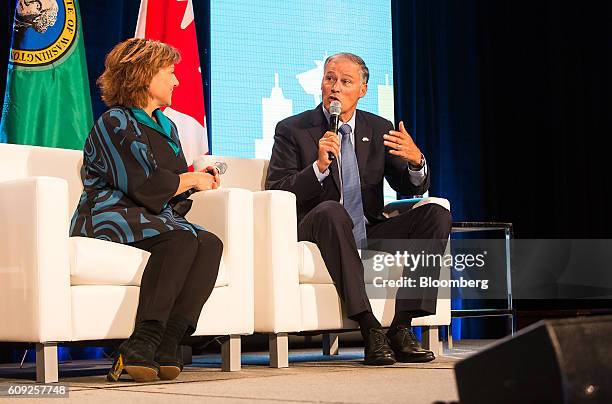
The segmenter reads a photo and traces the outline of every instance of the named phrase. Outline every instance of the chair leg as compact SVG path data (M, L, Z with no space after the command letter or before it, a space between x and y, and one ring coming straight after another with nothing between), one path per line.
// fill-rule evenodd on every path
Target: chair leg
M446 328L447 337L447 341L448 349L451 350L453 349L453 342L452 329L452 325L447 325Z
M58 382L58 356L57 343L36 343L36 381L39 383L54 383Z
M288 337L287 333L280 333L276 334L269 334L269 347L270 363L270 367L275 368L285 368L289 367L288 356Z
M324 333L322 336L323 350L323 354L328 356L335 355L339 355L339 338L338 334L332 333Z
M439 339L439 334L438 327L434 326L424 326L422 336L423 347L433 352L438 357L442 352L441 345Z
M222 371L226 372L239 371L241 370L241 337L238 335L229 335L227 339L222 343L221 351L222 361Z

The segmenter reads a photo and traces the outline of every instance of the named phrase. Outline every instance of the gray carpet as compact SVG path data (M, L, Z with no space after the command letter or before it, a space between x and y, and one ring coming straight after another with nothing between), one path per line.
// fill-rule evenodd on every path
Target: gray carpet
M60 383L69 387L69 397L64 399L54 399L53 402L86 402L91 404L121 401L127 402L166 403L170 401L226 403L312 403L420 403L449 402L458 400L453 368L455 362L475 352L491 341L469 341L463 340L432 362L423 364L399 364L383 367L367 367L362 364L364 350L357 348L344 348L338 356L322 356L320 349L292 350L290 354L290 367L286 369L272 369L268 367L268 358L265 352L242 354L243 371L229 373L219 371L220 357L214 354L195 356L193 364L186 367L178 379L169 382L135 383L126 376L116 383L106 382L105 375L110 365L110 360L80 361L64 362L60 364ZM0 389L11 384L32 384L35 372L34 364L27 362L21 370L18 364L0 365ZM40 399L19 398L19 403L33 402L40 403Z

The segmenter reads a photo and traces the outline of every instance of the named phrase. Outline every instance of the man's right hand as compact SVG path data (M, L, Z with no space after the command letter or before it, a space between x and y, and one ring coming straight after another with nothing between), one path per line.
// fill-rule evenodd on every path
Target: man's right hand
M319 141L318 156L316 163L318 168L321 173L325 172L328 168L332 161L329 158L329 153L332 153L337 159L340 152L340 141L338 136L335 132L327 131Z

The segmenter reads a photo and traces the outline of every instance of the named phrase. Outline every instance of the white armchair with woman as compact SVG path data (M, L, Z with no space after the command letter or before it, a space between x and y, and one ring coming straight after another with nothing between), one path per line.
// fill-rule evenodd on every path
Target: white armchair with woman
M98 80L103 100L109 108L95 123L84 145L84 189L71 223L70 236L90 237L129 245L151 253L142 277L134 330L129 339L120 345L118 354L108 376L109 380L117 380L124 369L137 381L176 378L184 367L176 351L181 340L195 331L204 304L212 293L218 273L223 247L221 240L216 235L184 219L193 202L187 197L194 192L216 189L221 184L218 174L212 168L207 172L188 172L175 124L164 115L160 108L171 104L173 90L179 83L174 74L174 65L181 60L176 49L164 43L142 39L129 39L117 45L106 57L105 70Z

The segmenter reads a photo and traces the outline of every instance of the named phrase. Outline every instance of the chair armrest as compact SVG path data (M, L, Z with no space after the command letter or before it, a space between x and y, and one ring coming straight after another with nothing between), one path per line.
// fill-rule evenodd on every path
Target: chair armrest
M200 225L220 238L223 243L223 262L229 274L229 284L231 288L238 290L238 296L244 298L246 302L250 302L250 308L244 308L244 313L248 313L253 308L253 194L248 190L235 188L223 188L195 193L190 197L194 202L191 209L185 217L191 222ZM251 314L249 321L253 321Z
M0 340L37 342L67 341L71 339L71 314L69 249L68 184L64 179L48 177L31 177L23 179L0 182L0 221L2 229L0 233Z
M297 248L297 226L296 199L294 193L274 190L253 192L254 207L255 273L255 331L277 333L281 332L300 331L301 323L301 313Z

